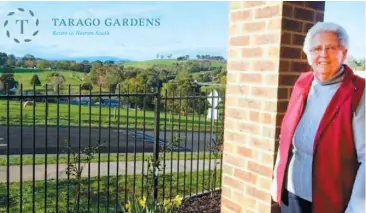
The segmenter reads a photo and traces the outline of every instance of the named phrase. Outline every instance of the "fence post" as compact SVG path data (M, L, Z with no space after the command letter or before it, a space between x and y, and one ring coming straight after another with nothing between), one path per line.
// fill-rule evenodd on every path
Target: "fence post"
M154 142L153 155L154 159L153 166L153 198L155 213L156 211L158 199L158 174L159 170L158 166L159 156L159 143L160 123L160 110L161 96L160 92L161 90L162 82L159 81L156 88L154 96L155 96L155 100L154 121Z

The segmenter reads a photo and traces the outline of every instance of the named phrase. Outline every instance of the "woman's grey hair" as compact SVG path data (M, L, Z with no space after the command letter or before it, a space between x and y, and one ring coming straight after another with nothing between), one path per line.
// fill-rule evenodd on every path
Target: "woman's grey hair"
M348 49L349 47L349 37L347 31L341 26L337 24L330 22L319 22L315 24L315 25L311 27L306 36L304 41L303 50L307 55L310 51L312 39L318 34L324 32L329 32L333 33L337 36L339 41L339 45L343 48Z

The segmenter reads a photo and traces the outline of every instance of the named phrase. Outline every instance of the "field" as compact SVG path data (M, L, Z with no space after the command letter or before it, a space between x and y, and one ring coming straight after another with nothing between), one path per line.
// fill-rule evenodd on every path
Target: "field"
M180 62L175 59L158 59L154 60L150 60L133 62L123 62L124 66L129 67L143 68L144 69L151 67L155 65L171 66L175 66L173 64L178 62L178 63ZM214 68L218 67L223 66L223 63L218 61L212 61L211 67Z
M122 175L118 176L85 178L81 179L80 195L80 199L75 199L78 191L78 181L74 179L66 180L48 180L46 185L44 181L34 181L34 198L33 195L33 185L32 181L23 182L22 185L15 183L10 183L10 200L6 203L7 191L6 184L0 184L0 197L5 198L0 201L0 212L6 212L7 203L9 204L10 212L20 212L20 204L22 207L22 212L32 212L33 207L36 213L50 212L66 213L71 212L75 208L80 210L76 212L88 213L93 212L108 213L117 212L116 208L120 211L120 207L124 206L126 199L125 194L131 195L135 194L139 199L143 193L146 195L146 190L151 190L151 186L149 187L146 177L139 175ZM185 172L161 174L158 183L158 197L160 202L165 198L173 198L177 195L183 196L202 192L203 191L209 189L209 178L216 187L220 185L220 177L212 178L210 171L189 171ZM216 172L219 176L221 172L218 168Z

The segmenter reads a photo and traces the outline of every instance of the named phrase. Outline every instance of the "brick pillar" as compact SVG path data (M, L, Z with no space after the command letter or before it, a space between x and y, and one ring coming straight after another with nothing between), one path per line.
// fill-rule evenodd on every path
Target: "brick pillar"
M303 41L307 31L316 21L322 21L324 14L324 2L267 2L263 1L253 2L231 2L230 17L229 53L226 99L226 107L222 191L222 213L271 213L271 201L270 188L273 168L277 147L280 123L286 109L291 89L300 72L308 68L306 57L302 50Z

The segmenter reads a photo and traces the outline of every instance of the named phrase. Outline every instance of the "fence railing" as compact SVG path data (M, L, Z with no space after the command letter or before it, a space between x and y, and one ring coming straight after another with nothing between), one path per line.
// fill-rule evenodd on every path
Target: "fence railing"
M207 191L213 191L221 186L221 151L224 98L223 94L207 91L203 92L179 91L165 91L158 88L149 91L145 88L143 92L123 91L118 87L115 91L92 93L83 93L79 87L79 92L71 92L71 85L66 93L49 91L47 85L43 92L35 92L31 94L24 94L21 84L19 91L11 94L8 89L0 99L0 212L34 212L38 213L55 212L120 212L130 197L146 197L156 204L166 199L172 199L177 195L189 197Z

